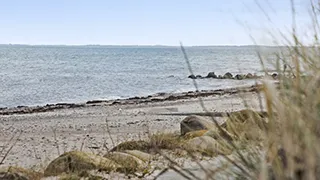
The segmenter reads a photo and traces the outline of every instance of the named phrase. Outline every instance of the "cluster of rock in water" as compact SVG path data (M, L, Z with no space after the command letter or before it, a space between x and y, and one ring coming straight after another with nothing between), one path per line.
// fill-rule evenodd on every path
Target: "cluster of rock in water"
M219 155L229 155L233 152L232 148L228 145L227 141L239 141L243 138L255 141L260 141L260 131L266 122L261 114L251 110L243 110L231 113L224 123L218 126L207 118L193 115L183 119L180 124L180 135L171 134L171 135L166 134L154 136L147 140L128 141L119 144L103 155L98 155L90 153L78 151L67 152L54 159L46 168L43 172L36 172L32 170L15 167L8 167L0 169L0 178L10 180L17 179L26 180L31 179L36 180L45 177L62 177L68 175L74 175L84 177L98 177L97 172L102 172L106 174L113 172L139 177L144 177L149 174L155 169L159 167L153 162L159 160L159 150L177 151L179 149L185 151L186 157L191 152L197 153L211 157Z
M207 76L195 75L189 75L188 78L195 79L203 79L207 78L222 79L233 79L237 80L250 79L255 79L263 77L258 75L249 73L247 74L238 74L234 75L229 72L225 73L222 77L222 75L216 75L215 72L209 72ZM275 79L279 78L278 77L278 74L276 73L274 73L270 76Z

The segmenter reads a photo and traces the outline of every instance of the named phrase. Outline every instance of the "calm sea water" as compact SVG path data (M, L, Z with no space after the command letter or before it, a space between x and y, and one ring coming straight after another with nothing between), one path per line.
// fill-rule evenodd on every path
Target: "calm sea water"
M48 103L69 102L84 102L88 100L99 99L111 99L147 95L160 92L177 92L195 90L191 79L186 78L190 73L182 53L179 47L140 47L84 46L34 46L0 45L0 107L11 107L21 105L44 105ZM187 47L186 50L195 74L205 75L212 70L218 74L223 74L227 72L236 73L252 73L261 71L261 66L254 47ZM253 80L238 81L234 80L200 79L198 81L200 89L214 89L253 84ZM272 59L272 53L276 51L276 48L263 48L261 52L266 56Z

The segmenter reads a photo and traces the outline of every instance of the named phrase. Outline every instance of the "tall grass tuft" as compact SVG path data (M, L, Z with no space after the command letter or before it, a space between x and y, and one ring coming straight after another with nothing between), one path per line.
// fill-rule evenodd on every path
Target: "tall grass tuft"
M248 144L248 150L246 156L254 158L249 159L254 162L252 166L247 166L239 159L238 163L244 166L252 177L244 176L240 173L236 175L240 177L251 179L320 179L320 61L318 33L320 32L318 21L320 6L319 2L315 3L311 0L311 16L313 24L313 31L312 45L307 46L302 43L301 38L297 35L296 30L294 2L291 1L293 21L292 32L291 37L285 39L288 44L277 56L277 66L276 67L280 77L278 86L267 80L262 80L263 88L262 92L265 98L264 102L268 115L268 121L267 128L264 129L261 148L251 147ZM283 57L284 51L288 54ZM292 44L289 39L293 39ZM289 70L284 70L283 67Z
M262 91L260 92L264 97L261 102L267 113L266 124L259 133L259 142L255 141L245 141L245 149L241 149L237 146L230 142L235 153L232 158L225 156L225 158L232 166L227 173L237 179L259 179L263 180L276 179L320 179L320 53L319 38L320 28L318 18L320 14L320 1L316 0L310 0L311 8L310 12L313 28L313 34L311 38L311 45L306 45L302 43L302 38L297 33L295 18L296 13L294 1L291 0L292 22L293 26L289 37L281 33L287 45L279 47L280 51L274 55L277 59L275 65L279 78L279 82L275 84L266 78L262 80ZM190 65L183 46L181 47L190 71L192 73ZM265 63L262 55L258 54L263 68ZM201 104L206 111L206 109L200 99ZM252 128L259 128L258 124ZM195 87L197 88L196 82L194 81Z

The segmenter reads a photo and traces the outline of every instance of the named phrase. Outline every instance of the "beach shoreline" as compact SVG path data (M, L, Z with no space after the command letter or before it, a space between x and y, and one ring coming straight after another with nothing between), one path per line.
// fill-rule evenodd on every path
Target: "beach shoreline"
M182 99L188 99L193 98L224 95L227 94L236 94L242 92L255 92L259 91L260 85L253 85L251 86L247 86L228 88L223 89L192 91L176 93L158 93L146 96L138 96L122 99L100 100L99 99L95 100L90 100L86 102L82 103L65 103L47 104L43 106L26 106L6 107L0 108L0 115L26 114L44 112L52 111L60 109L66 109L81 108L91 106L108 106L119 105L140 104L144 104L158 102L170 101L174 101Z
M2 109L0 119L0 144L2 144L6 152L14 142L15 144L4 161L3 166L11 165L42 170L55 158L65 152L76 150L95 153L99 154L107 152L109 149L122 142L130 140L138 140L147 138L149 134L162 133L179 133L180 129L180 123L186 116L181 116L159 115L162 113L177 113L205 112L200 103L198 97L200 97L209 112L228 112L235 111L247 108L243 103L244 99L250 105L249 108L259 110L259 92L260 86L250 86L252 87L233 88L222 90L191 92L176 94L160 94L144 98L133 98L126 100L103 101L86 103L84 106L77 106L69 107L63 104L61 108L49 109L45 111L33 110L32 112L26 111L22 111L16 112L7 110L7 114ZM2 157L6 154L0 154ZM21 136L17 137L20 132Z

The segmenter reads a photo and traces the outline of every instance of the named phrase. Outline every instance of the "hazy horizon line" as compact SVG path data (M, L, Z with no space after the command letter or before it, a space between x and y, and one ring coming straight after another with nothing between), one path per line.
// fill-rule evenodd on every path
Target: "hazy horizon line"
M148 45L142 44L144 45L134 44L115 45L111 44L23 44L5 43L1 44L0 42L0 46L100 46L119 47L180 47L180 45L160 45L162 44L152 45L153 44ZM262 45L247 44L235 45L231 44L229 45L182 45L185 47L249 47L247 46L254 47L254 46L257 47L285 47L285 45L266 45L260 44Z

